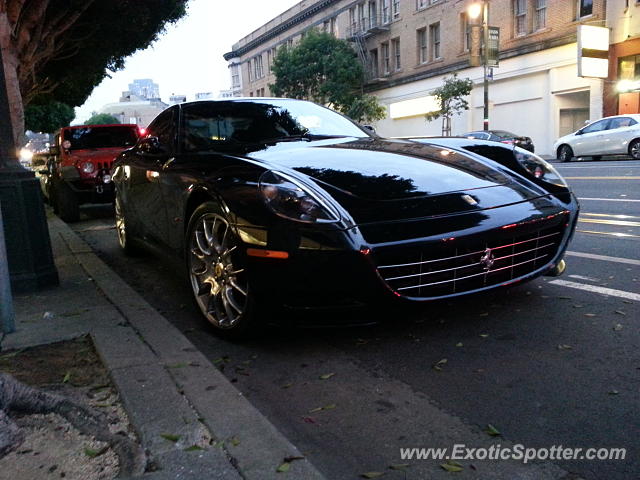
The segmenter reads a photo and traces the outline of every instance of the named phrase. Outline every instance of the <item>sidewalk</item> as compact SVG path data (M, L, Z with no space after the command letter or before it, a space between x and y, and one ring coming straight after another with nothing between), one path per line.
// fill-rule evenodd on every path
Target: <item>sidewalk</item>
M8 336L3 343L4 350L24 348L66 340L89 334L120 395L124 407L144 449L158 470L138 478L199 480L212 479L300 479L311 480L324 478L305 458L291 463L289 472L275 472L287 457L302 457L301 453L263 416L240 393L185 337L97 257L89 248L64 222L53 216L48 222L54 256L60 279L60 286L27 295L19 295L13 298L16 315L16 332ZM224 442L224 447L193 451L184 450L209 438ZM168 432L179 437L179 441L172 443L161 437ZM45 312L54 313L43 318Z

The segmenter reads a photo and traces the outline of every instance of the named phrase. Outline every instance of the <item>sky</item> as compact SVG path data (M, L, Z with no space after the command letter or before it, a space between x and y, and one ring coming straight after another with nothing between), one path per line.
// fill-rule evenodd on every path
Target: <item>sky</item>
M160 95L163 101L167 102L170 95L175 94L187 95L187 100L193 100L196 92L211 92L217 97L218 91L231 88L228 66L222 55L230 51L233 44L262 25L296 4L300 0L235 0L230 4L214 0L189 0L187 15L174 25L169 25L164 35L147 49L136 53L127 59L124 69L112 74L96 87L83 106L76 108L76 124L88 119L94 111L99 111L105 104L117 102L122 92L128 90L128 86L135 79L149 78L159 85Z

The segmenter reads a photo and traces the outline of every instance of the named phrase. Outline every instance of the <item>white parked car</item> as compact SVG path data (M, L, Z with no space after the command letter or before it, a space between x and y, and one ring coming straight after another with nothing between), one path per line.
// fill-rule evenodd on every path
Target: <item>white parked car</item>
M640 160L640 114L630 114L606 117L593 122L573 133L560 138L554 143L553 151L561 161L567 162L576 157L588 156L597 159L604 155L629 155L636 160Z

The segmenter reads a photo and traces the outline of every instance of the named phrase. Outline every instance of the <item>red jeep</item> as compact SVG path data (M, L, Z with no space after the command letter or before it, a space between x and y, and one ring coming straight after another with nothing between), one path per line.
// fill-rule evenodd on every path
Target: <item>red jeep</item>
M71 222L79 220L80 214L79 205L85 203L110 203L114 198L110 172L112 163L119 153L135 144L139 136L138 126L133 124L120 124L116 125L87 125L64 127L56 134L54 146L50 148L50 158L46 177L44 181L43 190L54 210L64 221Z

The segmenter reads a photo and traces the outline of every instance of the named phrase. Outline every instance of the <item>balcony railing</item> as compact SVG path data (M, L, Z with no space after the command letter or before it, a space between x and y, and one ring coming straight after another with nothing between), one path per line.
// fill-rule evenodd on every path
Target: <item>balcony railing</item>
M389 18L386 19L382 16L373 16L369 17L361 18L351 24L349 28L349 37L363 36L367 36L382 32L389 30Z

